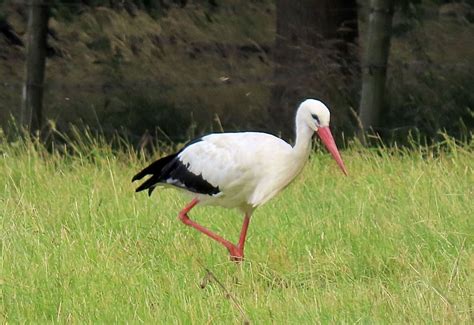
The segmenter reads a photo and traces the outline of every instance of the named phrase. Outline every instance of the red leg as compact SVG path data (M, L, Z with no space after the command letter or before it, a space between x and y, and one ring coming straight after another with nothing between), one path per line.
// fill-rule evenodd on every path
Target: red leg
M244 247L248 228L250 220L250 215L246 213L244 218L244 222L241 231L239 241L237 245L238 246L234 246L235 250L230 250L231 256L231 260L236 261L242 261L244 257Z
M225 246L229 251L233 250L235 247L235 245L216 234L212 232L208 229L200 225L189 218L187 214L193 207L199 203L199 199L195 198L179 213L179 217L182 222L187 225L192 227L201 232Z
M246 214L245 217L244 222L240 236L239 242L237 246L228 241L192 220L191 220L187 214L191 209L199 203L199 199L195 198L179 213L180 220L185 224L192 227L201 232L220 243L227 248L231 256L231 260L236 261L241 261L243 258L243 252L250 216Z

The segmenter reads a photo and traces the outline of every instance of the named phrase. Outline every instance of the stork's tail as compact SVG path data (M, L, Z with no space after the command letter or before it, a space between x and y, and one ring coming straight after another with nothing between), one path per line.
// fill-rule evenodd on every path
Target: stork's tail
M142 179L145 175L153 175L139 186L135 191L138 192L148 189L148 194L150 195L158 183L162 180L163 170L166 166L176 158L177 154L171 154L173 155L166 156L154 162L135 175L132 179L132 182Z

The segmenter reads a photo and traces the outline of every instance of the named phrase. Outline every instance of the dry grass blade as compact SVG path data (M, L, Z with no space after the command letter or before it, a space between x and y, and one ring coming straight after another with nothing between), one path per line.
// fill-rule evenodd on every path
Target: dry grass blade
M226 299L230 299L239 312L243 319L243 324L250 324L250 321L245 312L243 308L237 299L224 285L215 275L212 271L203 265L201 264L204 269L206 273L201 282L200 286L203 290L211 280L215 281L222 290Z

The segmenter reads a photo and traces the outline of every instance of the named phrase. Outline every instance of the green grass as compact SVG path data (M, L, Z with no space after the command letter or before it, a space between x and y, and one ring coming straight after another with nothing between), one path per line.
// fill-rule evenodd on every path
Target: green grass
M256 324L336 323L469 323L473 322L474 262L473 245L474 223L474 156L472 143L457 146L447 139L443 149L364 149L354 145L342 153L351 176L344 177L330 157L322 152L315 153L301 176L286 191L256 212L250 226L245 262L239 265L229 262L227 250L177 221L177 212L186 203L175 190L156 191L150 199L144 194L135 194L130 179L146 162L132 153L114 153L105 145L93 146L70 155L51 154L30 143L0 144L1 292L0 321L9 323L44 322L214 323L241 323L247 319ZM236 212L216 208L195 208L191 216L229 239L237 239L243 217ZM208 268L214 276L203 289L200 285Z

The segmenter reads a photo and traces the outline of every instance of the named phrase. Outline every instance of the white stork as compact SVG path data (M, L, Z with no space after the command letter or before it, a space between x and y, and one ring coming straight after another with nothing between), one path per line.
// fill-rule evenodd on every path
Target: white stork
M210 134L189 142L178 152L157 160L134 176L131 182L142 179L146 175L152 175L137 188L136 192L148 189L149 196L157 186L164 185L174 186L190 195L193 200L179 212L179 219L185 224L198 230L225 246L228 250L233 261L241 261L244 256L244 246L250 218L254 210L274 197L292 181L302 170L310 154L312 135L316 132L346 176L348 175L329 128L330 112L322 102L312 99L308 99L300 104L296 114L296 139L294 147L270 134L254 132L226 133ZM244 213L244 221L237 246L189 218L188 212L199 203L239 209Z

